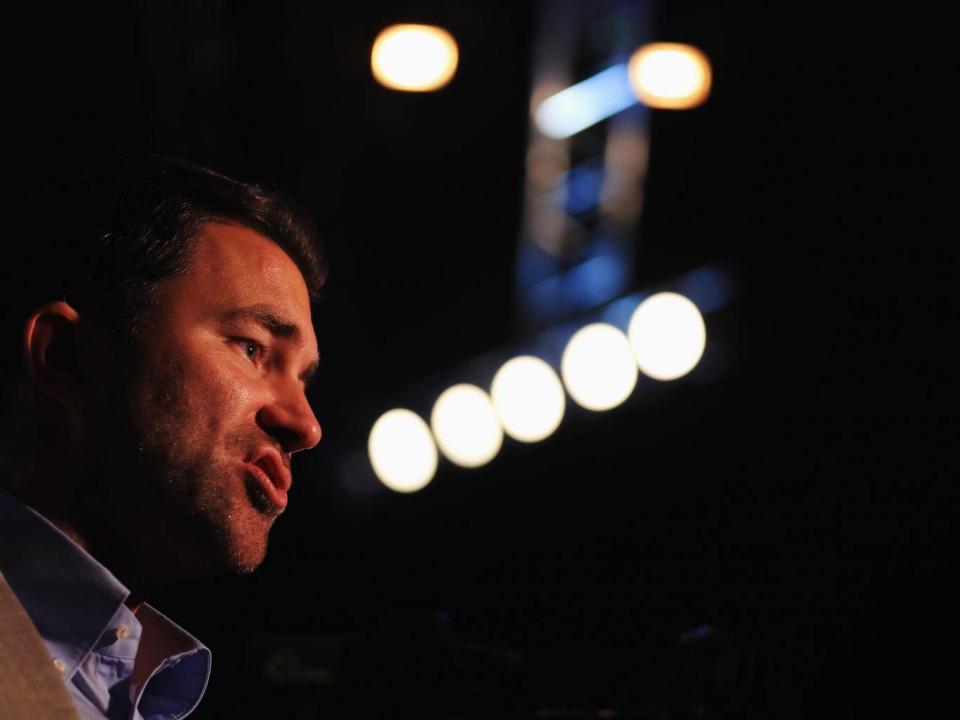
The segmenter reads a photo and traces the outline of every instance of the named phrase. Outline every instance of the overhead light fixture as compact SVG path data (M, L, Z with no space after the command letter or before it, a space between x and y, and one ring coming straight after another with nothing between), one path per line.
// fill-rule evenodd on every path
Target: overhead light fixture
M376 79L387 88L411 92L428 92L437 90L448 84L456 72L459 54L456 41L448 31L436 26L416 24L397 24L384 29L375 40L371 55L371 68Z
M629 63L629 79L637 98L647 106L660 109L688 109L702 104L709 94L712 80L711 67L705 55L693 46L676 43L651 43L640 48L631 57Z

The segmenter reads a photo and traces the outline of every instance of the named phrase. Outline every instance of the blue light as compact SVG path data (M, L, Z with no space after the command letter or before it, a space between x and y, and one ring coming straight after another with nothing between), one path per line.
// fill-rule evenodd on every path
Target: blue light
M546 99L540 104L535 113L535 124L546 136L558 139L569 137L633 105L637 102L629 81L627 65L621 62Z
M517 259L516 274L518 286L521 290L530 287L543 280L557 275L559 271L559 264L555 258L534 243L528 242L521 244Z
M706 639L716 636L717 634L711 625L703 625L683 633L678 638L678 643L685 644Z
M558 194L565 189L565 209L569 214L574 215L588 211L599 203L604 179L604 171L602 163L596 162L588 162L567 172L564 177L565 182L561 183L556 192Z
M622 292L628 281L628 271L621 258L608 255L601 255L590 259L567 272L565 291L577 309L587 309L610 301Z
M640 303L647 296L644 294L637 293L616 300L608 305L604 310L602 315L601 320L618 328L626 333L630 320Z
M592 256L565 272L540 280L521 292L521 298L532 318L541 323L557 322L573 314L599 306L617 297L629 284L629 267L621 249L602 241L590 248Z
M566 300L563 290L562 275L558 275L540 281L528 290L522 298L531 317L542 323L549 323L556 322L568 312Z
M730 283L729 279L724 271L714 267L703 267L690 272L679 283L678 292L690 299L704 313L712 312L722 307L728 302L730 293Z

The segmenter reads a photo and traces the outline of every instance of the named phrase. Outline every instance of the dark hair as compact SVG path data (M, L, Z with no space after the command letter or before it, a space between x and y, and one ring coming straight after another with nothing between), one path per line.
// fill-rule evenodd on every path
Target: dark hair
M160 280L189 271L194 240L201 225L212 220L232 221L258 231L281 247L300 269L313 299L317 298L327 275L310 213L277 189L246 183L182 160L152 156L110 164L89 172L45 183L37 199L44 214L28 213L33 227L20 230L34 235L20 245L22 255L4 268L3 347L7 383L19 368L20 332L29 313L45 301L64 300L105 328L132 339L138 335L144 314L155 303L155 289Z

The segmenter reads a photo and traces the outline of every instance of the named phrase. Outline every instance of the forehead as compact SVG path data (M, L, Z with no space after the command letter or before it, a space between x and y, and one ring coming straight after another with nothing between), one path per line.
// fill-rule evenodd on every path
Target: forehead
M210 274L241 282L273 283L286 285L294 276L297 280L296 289L302 289L306 297L306 284L299 270L287 253L269 238L246 226L227 222L211 221L202 225L196 236L192 253L195 271L206 271Z
M224 222L208 222L198 232L192 252L191 270L170 283L167 307L169 312L212 317L221 316L238 308L255 305L268 306L275 313L296 324L314 346L315 342L311 320L310 299L305 280L293 260L272 240L247 227Z

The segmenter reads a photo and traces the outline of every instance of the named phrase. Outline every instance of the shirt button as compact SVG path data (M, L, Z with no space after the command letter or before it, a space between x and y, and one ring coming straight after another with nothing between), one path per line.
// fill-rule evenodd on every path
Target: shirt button
M130 634L130 630L128 626L124 625L120 625L116 631L116 637L121 640L126 639Z
M53 661L54 666L58 672L63 673L68 669L65 662L59 658L55 658Z

